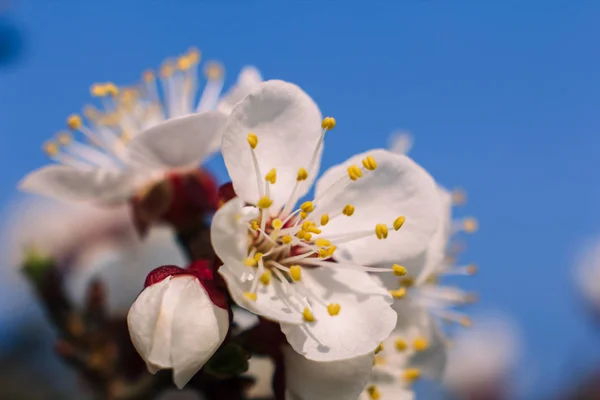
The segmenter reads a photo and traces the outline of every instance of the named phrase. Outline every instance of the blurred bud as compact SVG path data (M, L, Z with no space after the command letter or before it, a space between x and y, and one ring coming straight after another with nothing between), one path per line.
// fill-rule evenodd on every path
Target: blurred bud
M49 257L40 252L33 247L30 247L25 250L24 259L22 266L22 270L27 277L36 287L41 285L49 270L51 270L54 266L54 261Z

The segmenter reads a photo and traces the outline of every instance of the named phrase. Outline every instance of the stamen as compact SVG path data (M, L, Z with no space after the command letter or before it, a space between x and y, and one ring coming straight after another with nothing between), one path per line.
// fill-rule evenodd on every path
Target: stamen
M478 229L478 220L472 217L468 217L463 220L463 228L466 233L473 233L477 231Z
M402 276L406 275L407 271L406 268L397 264L392 265L392 269L394 273L394 275L398 276Z
M265 196L264 196L257 202L257 206L262 209L267 209L271 206L273 202L269 197Z
M374 352L375 355L379 354L380 352L384 350L384 346L383 342L381 343L380 343L377 347Z
M467 200L467 193L462 189L458 188L453 190L451 196L453 205L462 205L466 204Z
M350 204L348 204L343 208L342 213L347 216L352 216L355 210L354 206Z
M289 269L289 273L291 277L294 281L300 281L301 279L301 267L298 265L291 265Z
M290 244L292 241L292 237L289 235L285 235L280 238L280 239L283 244Z
M421 374L420 370L416 368L409 368L404 371L402 378L407 381L412 382L420 378Z
M377 164L373 156L368 156L362 160L362 163L364 167L368 170L374 170L377 168Z
M396 219L393 223L394 230L397 231L402 227L405 221L405 217L403 216L401 216L397 218Z
M327 310L330 316L337 316L339 313L341 309L341 308L340 304L334 303L332 303L327 306Z
M255 301L257 300L257 295L256 293L246 292L244 293L244 297L248 299L248 300Z
M376 235L379 240L386 239L388 235L388 230L387 225L383 224L377 224L375 228L375 231Z
M408 346L407 345L405 341L401 339L397 339L395 342L395 347L397 351L402 352L406 350Z
M416 351L422 351L426 350L429 346L429 345L428 341L425 338L421 337L417 337L413 342L413 347L415 350Z
M268 286L271 280L271 271L267 270L265 270L263 274L259 278L261 282L262 283L266 286L267 284Z
M363 176L361 169L357 166L356 165L352 165L347 169L349 178L353 181L355 181Z
M326 213L321 216L320 221L321 226L326 226L329 221L329 215Z
M310 212L314 211L314 203L310 201L306 201L308 202L303 203L300 207L301 210L306 213L310 213Z
M366 388L366 391L369 397L369 400L380 400L381 398L381 394L377 387L375 385L371 385Z
M307 322L315 322L315 318L311 310L307 307L303 310L302 316L303 315L304 320Z
M276 169L274 168L269 171L269 173L265 176L265 180L272 184L275 184L276 182Z
M305 168L299 168L297 175L297 181L303 181L307 179L308 175L308 173Z
M330 130L334 129L336 125L336 121L335 118L331 117L325 117L322 122L322 125L321 125L324 130Z
M395 299L400 299L404 298L407 292L406 288L404 287L402 287L396 290L390 290L388 291L391 296Z

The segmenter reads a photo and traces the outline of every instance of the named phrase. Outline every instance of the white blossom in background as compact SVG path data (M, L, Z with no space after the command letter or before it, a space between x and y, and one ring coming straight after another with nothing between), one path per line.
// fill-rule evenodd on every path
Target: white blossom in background
M91 87L92 95L101 98L102 110L91 107L85 109L85 119L78 115L72 115L67 120L69 131L62 132L44 145L44 150L55 163L41 168L27 175L20 184L21 189L55 198L100 203L124 203L138 191L160 179L169 171L196 167L219 148L221 130L227 115L235 104L255 89L262 80L257 70L251 66L243 69L236 84L222 97L223 69L219 64L208 62L205 69L206 85L199 96L198 66L201 57L197 50L192 50L176 60L165 62L157 79L154 73L146 71L141 84L121 89L111 83L97 84Z
M451 193L439 185L437 191L440 217L436 231L425 250L413 257L395 259L395 267L401 276L378 274L381 284L387 288L394 299L393 308L398 312L398 323L390 337L383 341L376 352L371 378L361 398L365 400L410 399L415 396L410 387L414 381L423 377L440 382L446 365L449 342L442 328L442 323L457 323L467 327L471 325L471 319L454 309L474 301L474 296L455 287L444 286L439 283L441 278L451 275L473 275L477 268L473 265L455 266L453 250L450 244L454 235L464 231L472 233L477 229L477 222L472 217L453 221L452 210L454 203L463 204L465 196L462 192ZM411 146L398 145L407 143L407 136L397 135L392 140L394 150L404 155Z
M510 379L510 375L519 359L521 341L517 326L509 317L499 314L488 314L474 319L475 323L472 329L464 332L457 338L449 353L448 365L444 378L444 384L454 394L460 396L468 396L483 390L496 390L515 389L506 385L506 379Z
M140 280L152 269L161 264L184 264L183 254L173 240L172 235L166 229L156 228L151 230L149 235L143 242L139 239L125 207L110 209L101 209L83 204L69 204L32 196L20 196L5 211L5 223L2 229L3 249L3 271L13 271L15 276L14 281L26 283L17 270L24 260L26 249L31 248L37 252L56 261L65 272L66 291L76 303L83 304L86 288L93 278L98 278L105 284L108 292L107 300L110 311L123 312L127 310L139 292Z
M575 282L582 295L595 309L600 309L600 237L596 238L590 239L583 245L582 245L577 256L576 265L574 271Z
M213 219L211 236L216 253L223 262L219 271L226 281L231 295L238 305L261 316L281 323L281 328L293 350L301 355L295 375L298 383L287 382L289 387L306 388L304 393L292 390L290 396L308 400L358 397L363 385L341 385L333 379L323 380L324 387L317 388L311 362L334 372L340 360L360 360L354 368L370 370L374 350L389 334L396 324L396 314L390 307L393 298L367 272L378 271L391 275L398 272L391 265L392 259L413 257L425 250L438 225L439 202L434 180L409 158L379 149L355 156L343 163L328 170L316 183L314 200L294 206L310 189L318 173L324 137L336 125L333 118L321 119L321 113L310 97L295 85L280 81L268 81L234 108L224 129L222 152L237 196L219 209ZM387 262L391 263L384 267L366 267Z

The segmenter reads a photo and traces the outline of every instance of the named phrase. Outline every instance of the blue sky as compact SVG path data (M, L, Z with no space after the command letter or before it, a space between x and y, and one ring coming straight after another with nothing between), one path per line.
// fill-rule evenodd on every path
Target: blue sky
M598 50L600 3L588 1L501 2L443 1L416 2L352 1L220 1L14 1L11 17L24 31L27 47L19 63L0 72L0 169L0 203L12 197L16 183L26 172L46 162L39 145L63 126L65 117L89 101L88 86L97 81L133 82L144 68L158 66L163 58L180 53L193 45L199 47L206 58L217 58L226 65L229 83L244 64L255 64L267 78L282 78L299 84L318 102L324 114L335 116L339 124L327 143L324 166L330 166L359 151L386 145L388 134L397 129L412 130L417 141L411 155L445 185L466 187L471 202L461 212L478 216L482 229L470 241L466 260L478 262L482 272L466 284L482 293L477 309L494 308L512 313L524 331L525 359L522 368L537 380L538 390L550 390L573 376L581 364L600 359L587 351L600 344L600 336L594 334L573 290L570 273L577 244L600 231L600 187L593 173L600 168L600 54ZM212 167L224 178L223 166L217 160Z

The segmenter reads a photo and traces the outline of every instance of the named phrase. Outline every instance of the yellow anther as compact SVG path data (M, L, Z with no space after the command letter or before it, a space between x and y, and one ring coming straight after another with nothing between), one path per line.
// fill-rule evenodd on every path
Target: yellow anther
M260 228L258 221L254 220L253 219L250 223L252 229L256 231L257 230Z
M384 346L383 342L381 343L380 343L374 351L375 356L376 355L380 353L380 352L384 350Z
M303 311L302 315L303 315L304 320L307 322L314 322L315 320L315 318L313 314L309 308L307 306Z
M478 268L475 264L471 264L466 267L466 271L469 275L473 275L477 273L478 272Z
M85 117L91 120L93 120L99 118L100 114L100 112L94 107L90 105L86 105L83 109L83 113Z
M98 83L94 84L90 87L90 94L95 97L103 97L108 95L108 92L105 84Z
M337 247L336 246L332 246L328 248L322 248L318 250L319 257L324 258L330 258L333 254L335 251Z
M327 130L331 130L336 126L336 122L335 118L331 117L325 117L322 122L322 128Z
M453 190L451 195L452 199L452 203L455 205L464 205L467 201L467 196L466 192L462 189L456 189L454 190Z
M320 239L316 239L314 243L318 246L321 247L326 247L331 245L331 241L323 238L318 238Z
M80 116L76 114L71 114L67 119L67 125L71 130L75 130L79 129L82 125L82 120Z
M263 255L264 254L260 252L256 252L258 253L255 253L253 257L257 262L262 259Z
M265 285L269 285L269 284L271 280L271 271L267 270L260 276L260 282L264 284Z
M329 221L329 215L327 214L323 214L320 219L320 222L321 226L326 226Z
M284 244L288 244L291 243L292 239L293 238L289 235L285 235L280 238L282 243Z
M306 201L308 202L304 202L300 207L301 210L307 213L309 213L313 211L315 207L314 208L314 203L310 201Z
M282 223L281 219L275 219L272 221L272 225L274 229L281 229L283 225L283 221Z
M309 232L302 230L301 230L296 233L296 235L297 237L307 242L311 240L312 236Z
M289 272L291 277L294 281L300 281L302 273L301 272L301 267L298 265L293 265L289 268Z
M308 228L308 232L315 234L320 234L322 233L321 229L320 229L315 226L312 226Z
M267 196L264 196L258 201L257 206L262 209L267 209L272 205L273 201Z
M417 351L422 351L426 350L429 346L429 343L425 338L421 337L417 337L413 342L413 348Z
M297 181L303 181L307 179L308 175L308 173L306 169L304 168L299 168L298 170L297 177Z
M465 232L469 233L473 233L477 231L478 229L478 220L472 217L468 217L470 218L465 218L463 221L463 227Z
M72 134L69 132L60 132L57 136L58 143L63 146L65 146L71 143L73 139Z
M172 76L175 70L174 65L169 62L167 62L163 64L160 69L160 74L163 78L167 78Z
M396 218L393 223L394 230L397 231L402 227L405 222L406 218L403 216L399 216L401 217Z
M196 64L199 63L201 56L201 55L200 51L196 48L190 48L188 51L187 55L188 57L191 61L192 62Z
M253 258L246 258L244 261L244 265L248 266L249 267L256 267L257 265L257 261Z
M312 226L314 226L314 222L310 221L304 221L301 226L302 230L307 231Z
M406 268L397 264L393 264L392 268L394 275L398 276L402 276L406 275L407 271Z
M354 206L350 204L346 204L348 205L345 205L342 211L343 214L347 216L352 216L355 210Z
M207 79L212 80L219 80L223 78L224 74L224 70L223 66L219 63L215 61L211 61L207 63L205 69L204 67L204 72Z
M368 170L374 170L377 168L377 164L373 156L368 156L362 160L362 163L364 167Z
M381 394L378 389L375 385L371 385L366 388L366 391L368 395L370 400L377 400L381 399Z
M251 148L254 149L257 147L258 143L258 139L257 135L251 132L247 134L247 140Z
M406 288L402 287L396 290L389 290L390 295L394 298L397 299L401 299L405 297L406 293Z
M327 306L327 310L330 316L337 316L339 313L341 309L341 308L340 304L334 303L332 303Z
M349 178L353 181L355 181L360 178L362 177L362 173L361 169L357 166L355 165L353 165L347 168Z
M406 350L408 346L407 346L406 342L402 339L397 339L395 342L395 346L396 350L401 352Z
M154 81L155 77L155 73L151 70L147 70L143 72L142 79L146 82L148 83Z
M44 143L43 148L44 152L49 156L52 157L58 155L59 151L59 147L57 143L52 141L47 141L49 142Z
M378 239L383 240L381 239L386 239L388 235L388 230L387 225L383 224L377 224L375 228L375 232Z
M470 318L466 317L462 317L460 320L460 323L463 327L468 328L472 326L472 321Z
M276 169L274 168L270 170L265 177L265 180L271 183L271 184L275 184L276 182L277 175L276 173Z
M405 370L404 371L402 377L406 380L411 382L416 380L420 378L421 374L421 370L414 368L409 368Z
M119 91L118 87L113 83L109 82L105 84L105 88L107 95L109 95L115 97L118 95Z
M307 212L303 212L303 211L299 213L300 220L301 219L306 219L308 217L308 213Z
M188 55L184 55L180 57L179 57L177 61L177 68L181 70L186 70L190 69L193 65L192 61Z
M373 360L373 365L384 365L388 362L387 361L386 357L382 356L375 356Z
M414 286L415 280L413 277L404 277L400 279L400 284L404 287L410 287Z
M249 300L256 301L257 299L257 294L255 293L249 292L245 292L243 296Z

